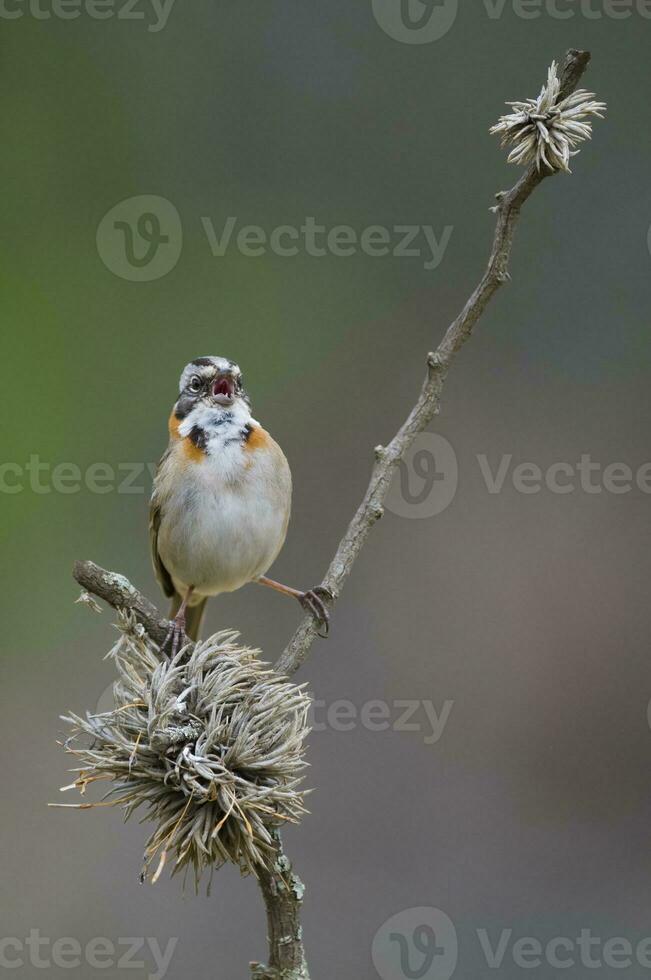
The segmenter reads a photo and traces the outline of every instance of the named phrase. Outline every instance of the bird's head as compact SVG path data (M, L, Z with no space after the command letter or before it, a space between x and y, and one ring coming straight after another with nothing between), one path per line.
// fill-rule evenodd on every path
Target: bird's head
M236 363L226 358L215 356L206 356L192 360L184 369L179 380L179 397L176 404L177 416L184 417L196 407L231 409L242 403L248 408L250 401L244 389L241 370Z

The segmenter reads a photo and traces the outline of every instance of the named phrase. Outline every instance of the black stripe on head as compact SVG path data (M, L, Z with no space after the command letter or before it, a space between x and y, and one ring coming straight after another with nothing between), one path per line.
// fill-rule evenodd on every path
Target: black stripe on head
M207 446L207 439L205 431L199 426L195 424L189 434L189 438L194 445L201 451L206 452Z
M216 361L224 362L230 369L237 367L237 363L231 359L224 357L212 358L214 357L199 357L191 362L194 367L210 367L218 370L218 365Z

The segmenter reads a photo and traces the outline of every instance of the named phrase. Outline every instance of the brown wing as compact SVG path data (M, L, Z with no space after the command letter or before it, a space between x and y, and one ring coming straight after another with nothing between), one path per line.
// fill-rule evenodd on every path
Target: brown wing
M161 559L158 548L158 537L161 519L161 507L155 487L150 502L149 524L151 556L155 574L158 581L165 595L168 597L174 596L176 591L169 573Z

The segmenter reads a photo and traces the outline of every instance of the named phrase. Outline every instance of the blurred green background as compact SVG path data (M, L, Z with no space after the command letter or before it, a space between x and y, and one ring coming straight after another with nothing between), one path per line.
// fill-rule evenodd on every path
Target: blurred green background
M537 95L550 61L572 45L594 52L586 82L610 108L568 176L546 182L527 206L515 243L511 283L496 299L450 375L437 425L459 459L459 487L451 505L436 518L408 520L389 513L373 533L337 608L330 641L318 644L301 676L325 702L425 699L455 703L440 741L426 745L421 731L323 730L311 736L311 816L287 840L306 884L305 935L314 977L374 978L370 943L382 923L401 908L442 907L458 928L460 977L486 975L474 930L512 928L515 935L574 936L581 927L634 942L651 932L649 917L649 584L648 494L517 492L488 493L476 456L548 465L589 454L603 466L621 461L635 470L651 458L649 387L649 19L586 16L521 18L509 4L493 19L484 3L462 3L452 29L431 44L400 43L380 28L369 3L196 2L175 6L164 29L152 33L142 20L0 18L0 66L5 137L0 162L4 192L2 258L3 461L23 468L34 455L49 466L156 462L166 445L166 422L182 366L196 355L225 354L242 365L256 416L285 448L295 477L294 519L274 576L306 588L320 578L366 486L374 445L389 439L413 403L431 350L483 271L492 237L491 197L519 176L488 132L507 100ZM211 899L182 894L177 883L137 884L144 830L107 810L80 813L45 809L68 779L66 758L55 742L64 710L91 708L113 677L103 656L116 636L107 610L99 617L76 605L71 562L84 556L123 573L159 602L147 550L147 478L136 493L34 492L27 476L22 491L0 493L5 566L4 647L3 935L23 938L36 928L49 937L179 936L170 978L244 978L248 959L265 958L263 915L254 884L222 870ZM440 267L426 271L421 257L243 255L233 244L222 258L212 254L201 222L300 226L310 214L324 226L427 225L454 230ZM103 216L124 199L160 195L178 209L184 233L176 267L156 281L130 282L113 273L97 254L96 231ZM300 619L294 605L253 586L211 602L209 627L234 626L273 660ZM86 968L79 975L120 977L124 970ZM498 976L519 977L522 970L506 957ZM572 976L595 975L579 964ZM626 976L647 975L637 963Z

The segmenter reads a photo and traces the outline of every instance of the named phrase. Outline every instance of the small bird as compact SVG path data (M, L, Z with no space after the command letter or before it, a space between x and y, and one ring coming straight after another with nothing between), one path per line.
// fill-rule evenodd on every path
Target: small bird
M169 444L156 472L150 504L150 543L155 574L166 596L172 597L171 624L166 642L175 656L185 636L197 640L207 598L256 582L297 599L314 617L320 635L328 636L329 616L326 604L333 596L322 586L303 592L265 577L285 541L290 514L292 485L290 467L280 447L253 417L239 366L228 358L208 356L196 358L185 367L179 381L179 395L169 419Z

